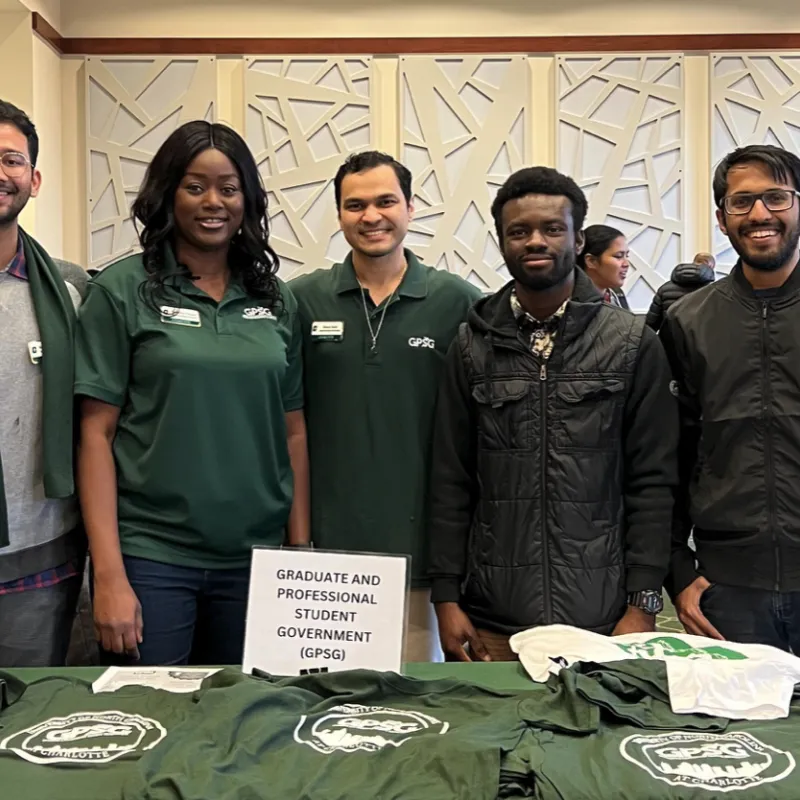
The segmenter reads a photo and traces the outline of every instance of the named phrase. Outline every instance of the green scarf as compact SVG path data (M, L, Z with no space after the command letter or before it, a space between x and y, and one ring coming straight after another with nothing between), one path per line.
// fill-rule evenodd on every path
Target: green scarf
M64 281L51 258L35 240L20 229L19 234L22 240L30 289L42 343L42 356L41 365L43 381L42 432L44 484L45 493L48 498L67 498L74 494L74 411L73 388L75 310ZM2 471L2 462L0 458L0 548L9 544L8 520Z

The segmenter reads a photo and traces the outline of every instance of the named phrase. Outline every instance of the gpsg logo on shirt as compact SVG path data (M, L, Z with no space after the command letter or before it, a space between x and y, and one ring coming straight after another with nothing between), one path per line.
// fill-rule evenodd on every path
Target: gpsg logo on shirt
M275 320L276 318L273 312L268 308L259 306L253 307L245 308L242 315L244 319L266 319Z
M315 719L303 714L294 733L295 741L305 744L323 754L330 754L337 751L348 752L362 751L375 752L390 746L397 748L411 739L424 734L443 735L449 728L449 724L429 715L414 711L349 704L335 707Z
M727 792L747 789L766 783L782 780L795 769L795 760L791 753L770 747L746 732L715 734L696 732L674 732L655 735L635 735L627 737L620 745L620 752L624 758L646 771L653 777L673 786L706 790L710 792Z
M431 338L427 337L411 337L408 341L409 346L416 348L426 348L435 349L435 340Z
M9 750L24 759L36 764L47 765L68 763L89 766L110 762L123 756L135 753L140 754L155 747L166 735L166 731L159 722L136 714L130 714L117 711L74 713L64 717L51 718L34 726L12 734L0 742L0 750Z

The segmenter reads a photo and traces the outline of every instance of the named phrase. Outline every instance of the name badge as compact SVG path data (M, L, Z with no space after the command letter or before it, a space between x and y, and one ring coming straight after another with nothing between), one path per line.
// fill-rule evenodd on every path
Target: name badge
M30 360L32 364L37 365L39 364L43 356L43 352L42 343L39 341L30 341L27 346Z
M200 312L195 309L189 309L164 306L160 306L161 316L161 322L171 324L194 327L201 327L201 322Z
M311 327L311 338L315 341L342 341L344 336L344 321L314 321Z

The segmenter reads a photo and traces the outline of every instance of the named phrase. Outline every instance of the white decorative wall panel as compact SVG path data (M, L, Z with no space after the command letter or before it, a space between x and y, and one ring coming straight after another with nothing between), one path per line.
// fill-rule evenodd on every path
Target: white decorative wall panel
M86 154L88 194L88 250L90 267L101 267L137 249L138 241L130 213L130 206L139 189L149 163L163 141L181 124L196 119L213 120L216 94L216 70L214 57L108 57L86 59Z
M245 75L246 139L255 156L268 191L271 226L270 240L281 260L280 274L284 279L340 261L349 249L339 229L334 196L333 178L340 165L349 154L370 148L372 140L372 63L369 57L289 57L285 58L247 58Z
M587 224L605 223L621 230L630 241L632 266L625 288L632 310L643 311L649 307L653 294L682 259L683 216L684 116L683 57L676 54L651 54L639 56L618 55L604 56L574 55L557 57L557 168L574 177L590 200Z
M765 53L732 53L711 55L712 153L712 165L716 166L725 155L737 147L753 144L774 144L800 154L800 53L769 54ZM714 248L719 272L728 272L738 258L713 216Z
M414 175L414 199L416 214L407 239L408 246L430 265L456 272L485 290L496 290L509 278L496 239L490 206L500 185L514 171L524 166L529 126L529 69L523 56L413 57L400 58L401 158Z

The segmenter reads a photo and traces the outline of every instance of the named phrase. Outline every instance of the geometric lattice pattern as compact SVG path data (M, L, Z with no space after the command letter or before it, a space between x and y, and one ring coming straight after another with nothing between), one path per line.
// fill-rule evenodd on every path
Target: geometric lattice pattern
M339 229L334 195L333 178L340 165L349 154L370 148L372 142L371 59L364 57L295 57L291 58L247 58L245 75L246 139L256 158L268 192L271 227L270 241L281 260L280 274L284 279L341 261L349 249Z
M458 274L485 290L495 290L509 279L496 239L490 207L498 188L510 174L525 165L526 138L529 127L529 69L523 56L415 57L400 58L401 159L414 175L415 215L406 243L426 263Z
M800 54L734 54L711 54L711 100L713 112L712 160L714 166L728 153L737 147L753 144L773 144L800 154ZM713 216L714 248L719 272L728 272L738 258Z
M140 187L149 163L164 140L181 124L196 119L213 121L216 92L216 66L213 57L94 57L85 59L86 105L88 208L89 231L88 238L89 267L99 268L137 249L138 241L130 213L130 207Z
M682 257L683 219L684 111L683 58L675 53L635 56L557 56L558 88L557 168L575 178L589 199L588 224L605 223L621 230L628 239L631 251L631 267L624 288L633 311L646 311L657 288L666 280Z

